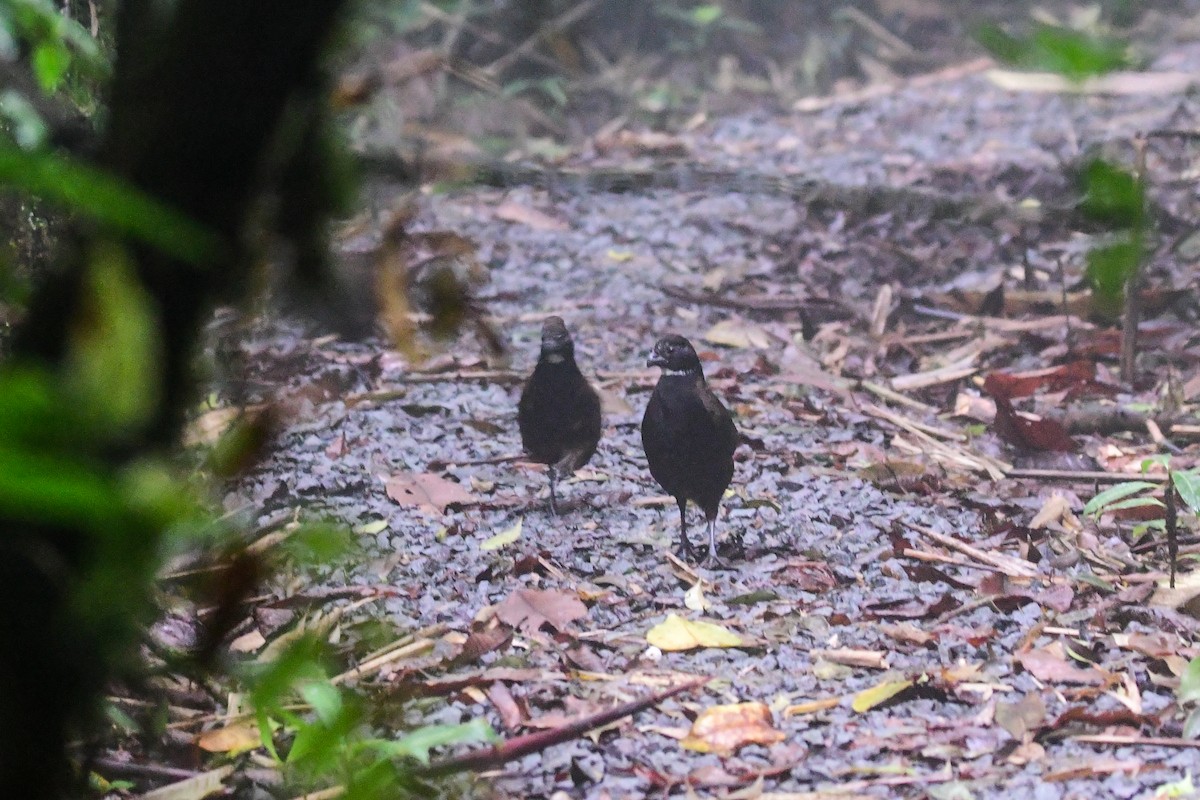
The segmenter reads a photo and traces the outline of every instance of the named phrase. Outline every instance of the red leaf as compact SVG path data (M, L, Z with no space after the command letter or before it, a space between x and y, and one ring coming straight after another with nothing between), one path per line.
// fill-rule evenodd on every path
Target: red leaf
M1059 422L1047 419L1034 420L1017 414L1008 398L994 395L997 413L992 426L998 436L1014 446L1026 450L1072 452L1078 447Z

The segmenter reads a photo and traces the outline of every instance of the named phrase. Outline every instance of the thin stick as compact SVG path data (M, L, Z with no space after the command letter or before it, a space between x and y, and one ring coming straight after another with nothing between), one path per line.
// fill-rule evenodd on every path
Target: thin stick
M500 75L518 60L524 57L540 43L545 35L551 32L561 32L591 12L600 0L585 0L557 17L539 26L534 33L510 51L485 67L483 71L491 76Z
M678 694L698 688L710 680L706 677L667 689L640 700L630 702L547 731L515 737L494 746L435 762L416 773L427 778L468 771L481 771L544 750L551 746L573 740L593 729L601 727L654 706Z
M1037 569L1027 562L1003 554L987 552L921 525L909 524L907 527L944 546L958 551L975 560L995 567L1010 577L1018 577L1031 578L1037 576Z
M1144 260L1142 234L1144 223L1139 219L1131 235L1135 245L1135 250L1132 268L1125 285L1125 291L1120 363L1120 375L1123 383L1131 387L1136 377L1137 336L1141 313L1141 302L1140 293L1142 261ZM1144 192L1146 184L1146 140L1142 135L1133 139L1136 155L1135 171L1138 188Z
M1072 741L1084 743L1121 745L1169 747L1188 749L1200 749L1200 740L1164 737L1145 737L1133 735L1098 734L1096 735L1083 735L1071 737Z

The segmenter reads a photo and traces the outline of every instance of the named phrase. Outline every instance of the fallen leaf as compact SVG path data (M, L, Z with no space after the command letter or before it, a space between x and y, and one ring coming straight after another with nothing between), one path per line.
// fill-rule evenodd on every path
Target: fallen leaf
M1070 510L1070 502L1059 492L1054 492L1046 501L1030 523L1028 527L1034 530L1043 528L1052 523L1056 523L1064 517Z
M1024 742L1027 737L1037 732L1043 725L1046 714L1046 706L1040 695L1035 693L1029 693L1016 702L1009 703L1003 702L997 703L994 720L1018 742Z
M912 686L914 681L907 679L902 680L887 680L860 692L855 697L852 704L853 710L858 713L863 713L895 697Z
M1016 658L1027 671L1040 681L1048 683L1065 683L1089 685L1097 685L1105 683L1107 679L1105 673L1093 667L1085 668L1078 667L1068 661L1061 644L1056 642L1048 646L1018 654Z
M523 518L518 518L514 524L500 533L493 536L488 539L480 545L480 549L486 551L495 550L518 541L521 534L523 525Z
M549 624L557 630L564 630L568 623L587 614L587 609L575 593L550 590L517 589L496 607L496 615L502 622L530 633L537 631L544 624Z
M197 747L208 752L227 753L235 754L254 749L260 746L262 742L258 726L253 723L238 723L208 731L200 735L196 741Z
M156 789L139 796L139 800L200 800L225 788L222 782L224 778L231 774L234 769L234 765L226 765Z
M474 499L460 484L431 473L397 473L387 480L385 487L387 496L401 506L415 506L429 513L442 514L450 505L464 505L472 503Z
M1020 449L1038 451L1075 452L1079 447L1070 437L1061 423L1050 419L1034 419L1017 413L1009 400L1003 397L994 397L997 412L992 427L1001 438ZM987 390L986 382L983 389Z
M255 629L253 629L248 632L239 636L232 641L229 646L230 651L242 653L254 652L266 644L266 640L262 633Z
M513 201L506 201L497 206L493 215L500 220L526 225L536 230L562 231L567 229L568 225L560 219L551 216L537 209L520 204Z
M773 744L784 740L785 734L773 727L772 715L768 707L760 702L747 702L710 707L701 712L694 721L688 736L680 742L684 748L698 752L729 756L747 744Z
M704 595L701 581L698 581L685 592L684 601L684 605L691 610L703 612L711 607L711 603L708 602Z
M736 319L728 319L717 323L703 335L703 339L709 343L737 348L767 348L770 344L770 338L762 327L750 322Z
M377 535L388 528L388 521L383 519L361 524L353 529L354 533L365 535Z
M646 637L648 643L664 651L681 651L705 647L719 647L726 648L742 646L743 640L739 636L720 626L713 623L683 619L675 614L669 614L665 620L648 631Z

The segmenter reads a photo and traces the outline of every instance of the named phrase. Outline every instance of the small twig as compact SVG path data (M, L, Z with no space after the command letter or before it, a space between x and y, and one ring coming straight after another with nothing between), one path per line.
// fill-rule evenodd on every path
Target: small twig
M663 690L643 699L622 704L606 711L596 713L554 729L507 739L500 744L458 756L438 761L418 770L417 774L426 777L435 777L467 771L477 771L493 767L577 738L589 731L612 723L652 707L678 694L700 687L710 680L706 677Z
M539 26L535 32L514 48L485 67L483 71L491 76L500 75L519 59L523 58L541 42L544 36L551 32L561 32L591 12L600 0L584 0L557 17Z
M1029 578L1036 577L1037 569L1027 562L999 553L992 553L984 551L950 536L945 535L924 526L908 523L907 527L944 546L958 551L972 559L995 567L1010 577Z
M1179 548L1177 522L1176 491L1172 472L1168 471L1165 492L1165 511L1164 515L1167 538L1167 544L1169 560L1169 584L1171 589L1175 589L1177 561Z
M938 409L934 407L908 397L882 385L868 381L860 381L859 386L886 401L906 406L922 412L932 414L937 413Z
M1049 469L1036 469L1014 468L1007 472L1007 477L1012 478L1046 479L1072 481L1082 483L1120 483L1138 479L1136 475L1098 471L1080 471Z
M1072 741L1083 743L1102 744L1109 744L1123 746L1145 746L1168 747L1191 749L1200 749L1200 740L1179 738L1161 737L1145 737L1133 735L1097 734L1070 737Z
M1139 219L1131 236L1136 245L1132 268L1125 284L1124 311L1123 315L1120 364L1120 377L1126 385L1131 386L1136 378L1137 337L1141 314L1141 273L1144 256L1141 250L1143 245L1142 238L1143 222ZM1143 193L1146 185L1146 140L1144 136L1137 136L1134 140L1135 153L1135 175L1138 187Z
M93 760L90 766L107 776L118 776L176 781L194 778L199 772L156 764L142 764L120 760L108 757L100 757Z
M964 568L988 571L1004 574L1003 570L991 565L965 561L937 553L909 548L905 548L901 554L914 559L927 562L932 562Z

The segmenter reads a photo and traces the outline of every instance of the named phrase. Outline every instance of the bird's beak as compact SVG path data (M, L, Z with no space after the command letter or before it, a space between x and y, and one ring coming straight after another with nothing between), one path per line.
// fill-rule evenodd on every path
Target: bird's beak
M665 368L667 365L667 360L662 356L653 352L647 362L647 367L661 367Z

